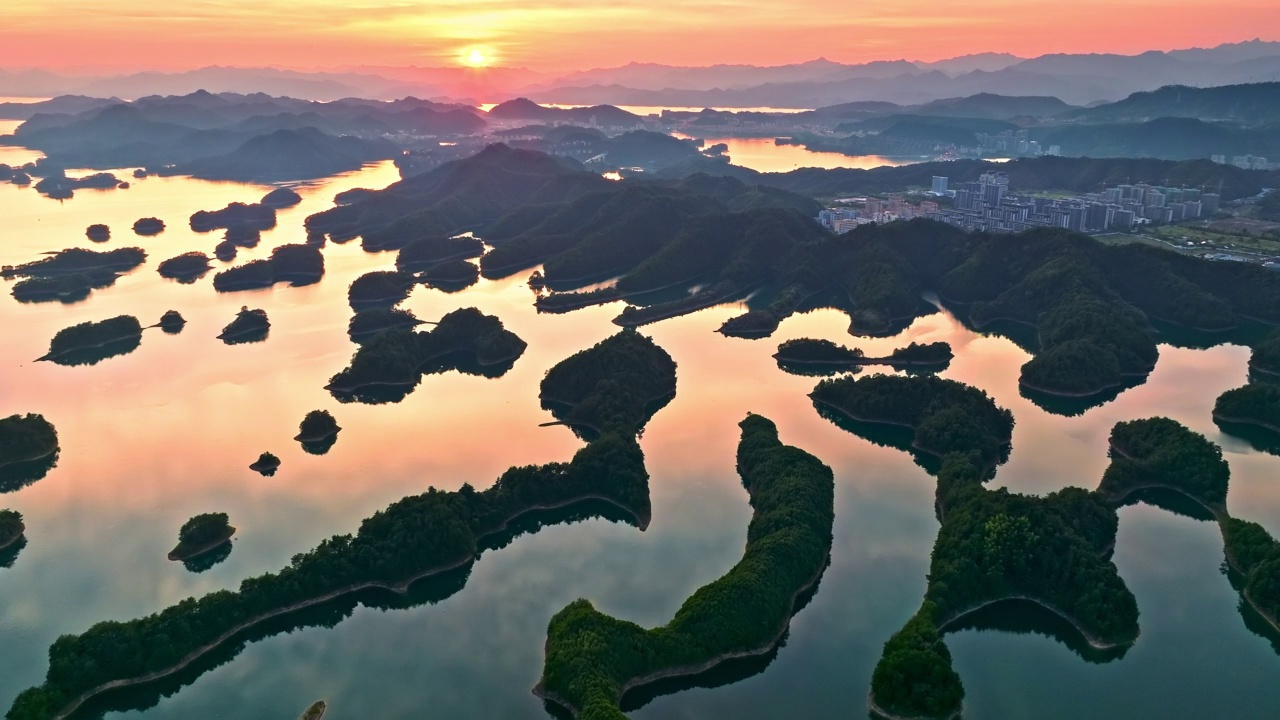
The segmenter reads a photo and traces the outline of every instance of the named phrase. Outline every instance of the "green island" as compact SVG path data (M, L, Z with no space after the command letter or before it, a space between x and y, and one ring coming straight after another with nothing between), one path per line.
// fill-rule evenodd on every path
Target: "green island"
M0 551L7 550L21 540L25 531L22 515L16 511L5 509L0 509Z
M1280 456L1280 382L1280 330L1270 334L1253 346L1249 363L1250 380L1245 386L1227 391L1217 398L1213 412L1213 420L1224 432L1245 439L1256 449Z
M122 248L101 252L78 248L68 248L38 260L19 265L0 268L0 278L25 278L14 285L11 294L20 302L39 302L55 300L70 304L84 299L94 290L111 286L121 274L135 268L145 262L146 254L141 248Z
M258 342L266 339L270 328L270 322L264 309L250 309L246 306L238 312L236 318L224 328L217 338L229 345Z
M423 237L410 242L398 251L395 264L398 271L411 273L426 270L438 264L453 260L462 260L480 257L484 251L481 239L469 236L458 237Z
M361 310L355 313L350 320L348 326L348 334L352 341L358 344L362 344L378 334L388 330L399 329L410 329L424 323L409 311L398 308L390 308L376 307Z
M322 455L328 452L336 442L338 433L341 429L331 414L325 410L312 410L306 415L300 424L299 433L294 439L300 443L305 452L316 455Z
M110 229L108 225L104 224L90 224L86 230L86 237L94 242L104 242L110 239Z
M726 575L693 593L666 626L650 629L600 613L586 600L575 601L554 615L549 624L543 675L534 693L565 708L582 720L607 720L625 717L619 706L626 691L666 678L696 675L730 659L762 655L773 650L785 634L800 598L818 582L829 561L832 542L834 481L830 469L813 456L779 441L775 424L765 418L750 414L740 425L742 433L737 453L737 466L753 510L743 557Z
M398 304L407 298L416 281L412 275L398 271L374 271L357 277L349 287L348 294L349 304L353 310L359 311L364 309L380 307L390 307Z
M234 202L219 211L198 211L191 216L189 222L191 229L196 232L207 232L218 229L249 228L260 231L274 228L276 224L275 208L262 204L249 204Z
M160 318L158 325L166 334L178 334L185 327L186 321L184 317L176 310L167 310Z
M986 489L983 484L995 474L990 451L1000 443L988 433L1013 426L990 422L1003 414L989 398L947 387L935 377L873 376L822 381L814 393L815 404L823 411L823 397L856 412L828 416L847 430L874 440L874 425L907 425L915 437L889 444L941 453L940 461L925 466L937 479L936 510L941 525L931 558L927 588L921 608L888 640L872 678L871 712L884 718L955 718L962 711L964 690L942 637L948 629L962 626L981 609L1006 602L1031 603L1068 621L1087 646L1077 651L1102 660L1115 658L1138 637L1138 606L1110 559L1118 525L1118 507L1140 501L1162 507L1161 491L1188 498L1221 524L1228 564L1243 580L1239 587L1246 602L1277 630L1276 612L1280 609L1280 547L1258 526L1229 518L1225 507L1230 472L1218 446L1169 418L1154 418L1116 424L1111 435L1111 461L1095 492L1072 486L1042 497ZM926 422L942 442L920 438ZM923 405L934 409L923 415L912 409ZM885 393L889 381L898 386Z
M911 448L941 459L956 452L976 455L980 466L989 469L1005 461L1010 448L1014 421L1012 413L997 406L984 391L957 381L930 376L917 377L882 375L874 375L860 378L850 377L822 380L809 395L819 409L856 422L901 426L912 430Z
M288 282L295 287L312 284L319 281L324 273L323 255L318 247L305 244L286 244L274 249L269 258L257 260L219 272L214 276L213 285L218 292L227 292L250 289L267 288L279 282Z
M228 515L224 513L204 513L191 518L180 528L178 545L167 555L170 561L186 561L210 552L229 542L236 529L230 525Z
M134 316L123 315L100 321L89 321L61 329L50 342L49 352L37 360L50 361L60 365L74 365L93 364L107 358L130 353L139 346L143 329L139 321Z
M60 450L56 428L41 415L35 414L17 415L0 418L0 493L16 491L44 477L56 464Z
M884 357L866 357L862 350L855 348L851 349L824 339L801 338L787 341L779 345L774 357L783 369L806 368L833 370L856 368L867 365L887 365L904 368L911 367L944 367L954 358L950 345L944 341L924 344L912 342L908 346L896 349Z
M648 418L642 413L597 419L608 424L608 432L577 451L571 461L510 468L483 492L465 483L458 491L427 490L424 494L407 497L364 520L356 534L331 537L310 552L297 555L280 571L244 580L237 591L223 590L183 601L160 612L127 622L101 622L79 635L63 635L49 649L50 664L44 683L21 692L6 715L6 720L63 720L87 701L109 690L149 684L169 677L265 622L366 591L381 590L404 596L414 582L469 565L492 541L509 542L508 527L543 513L594 503L614 508L643 530L648 524L651 512L643 453L635 439ZM590 407L607 407L606 396L629 384L625 374L600 377L583 402Z
M1252 371L1268 376L1280 378L1280 330L1270 334L1253 348L1249 365Z
M207 274L212 267L209 256L202 252L194 251L185 253L163 261L157 266L158 273L163 277L187 284L193 283Z
M367 402L398 401L414 389L423 375L454 370L493 377L503 375L524 352L527 343L505 328L499 318L485 315L475 308L463 308L446 314L429 332L416 332L411 329L389 329L375 335L359 347L347 368L334 375L326 387L338 400Z
M480 271L477 265L464 259L456 259L442 262L422 271L419 276L420 280L429 286L447 292L457 292L473 285L479 280Z
M542 407L553 413L559 423L568 426L578 435L588 439L602 435L619 422L626 422L635 417L650 418L673 398L675 393L675 362L648 337L628 328L607 338L591 348L575 354L553 367L542 380L539 397ZM610 378L626 378L625 386Z
M269 192L260 200L260 204L273 209L277 210L295 206L302 201L302 197L293 189L286 187L278 187Z
M152 217L142 218L134 222L132 228L137 235L144 236L152 236L160 234L165 228L165 224L162 220Z
M254 462L249 465L249 469L259 473L264 476L268 477L273 476L281 464L280 458L269 452L263 452Z

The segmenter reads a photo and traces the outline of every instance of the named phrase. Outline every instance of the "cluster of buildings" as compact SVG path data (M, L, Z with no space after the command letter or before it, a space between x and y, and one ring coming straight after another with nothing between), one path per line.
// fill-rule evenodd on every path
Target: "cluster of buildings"
M979 133L977 137L979 145L982 150L990 150L1010 155L1026 156L1055 155L1061 155L1061 147L1057 145L1043 146L1040 142L1028 139L1028 130L1006 130L996 134Z
M1212 215L1219 210L1220 196L1193 188L1169 188L1143 184L1114 186L1099 192L1070 197L1049 197L1010 193L1007 173L999 171L986 172L976 181L949 187L948 177L933 178L933 194L951 196L954 200L952 208L941 208L923 216L970 230L1016 232L1035 227L1054 227L1086 232L1126 232L1141 224L1175 222Z
M1231 157L1229 163L1226 155L1212 155L1211 160L1216 163L1221 164L1229 164L1247 170L1273 170L1280 169L1280 163L1270 162L1266 157L1247 155Z
M820 211L818 218L819 223L838 234L845 232L857 226L872 223L885 223L897 220L907 220L919 217L932 217L940 211L939 203L930 200L914 203L907 201L902 194L894 194L885 199L873 198L861 198L842 201L861 204L861 208L850 207L827 209Z

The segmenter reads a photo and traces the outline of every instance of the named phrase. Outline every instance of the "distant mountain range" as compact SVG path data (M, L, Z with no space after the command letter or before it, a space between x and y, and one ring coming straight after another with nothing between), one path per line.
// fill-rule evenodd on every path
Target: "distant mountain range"
M213 92L263 93L315 100L360 97L383 100L408 96L494 102L524 96L540 102L579 105L611 104L680 107L767 107L816 108L863 100L889 101L909 105L985 93L1013 96L1052 96L1074 106L1119 100L1134 92L1154 90L1165 85L1208 86L1280 80L1280 43L1255 40L1210 48L1147 52L1131 56L1111 54L1057 54L1028 59L1002 53L983 53L934 62L895 60L845 64L823 59L783 66L721 65L706 67L681 67L643 63L557 75L518 68L438 68L362 66L312 72L259 68L210 67L179 73L142 73L108 76L68 76L40 70L0 71L0 96L50 96L71 94L132 99L152 94L181 95L203 89Z

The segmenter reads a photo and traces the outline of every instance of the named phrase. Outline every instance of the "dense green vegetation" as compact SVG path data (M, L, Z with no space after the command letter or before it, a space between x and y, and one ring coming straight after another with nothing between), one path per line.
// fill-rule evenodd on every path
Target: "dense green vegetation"
M152 236L160 234L165 228L165 223L160 219L152 217L137 219L132 227L135 233L141 236Z
M1249 365L1251 370L1270 375L1280 376L1280 331L1271 334L1253 348Z
M358 311L368 308L394 306L405 299L416 283L412 275L398 271L373 271L360 276L351 283L348 292L349 304L353 309Z
M86 230L86 235L91 241L98 242L104 242L110 239L110 228L105 224L90 224Z
M4 509L0 509L0 548L6 548L14 543L22 536L25 529L22 515L15 511Z
M162 314L158 324L165 333L172 334L177 334L184 328L186 321L178 311L174 310L169 310Z
M1280 628L1280 545L1258 524L1227 517L1223 522L1223 534L1227 558L1232 568L1244 577L1243 591L1248 602L1274 626Z
M42 359L56 362L72 357L78 352L102 349L119 344L125 353L136 348L141 337L142 327L137 319L132 316L123 315L96 322L90 321L65 328L57 333L51 341L49 352Z
M158 265L157 270L162 277L176 280L181 283L187 284L192 283L201 278L211 269L210 258L203 252L194 251L185 253L163 261Z
M214 288L220 292L269 287L278 282L288 282L294 287L317 283L324 273L323 255L317 246L306 244L287 244L275 248L268 259L260 259L216 273L213 282Z
M628 328L564 360L548 371L541 384L539 396L543 407L551 410L558 420L577 430L585 429L591 433L602 434L636 425L636 418L648 419L674 395L676 384L676 365L669 355L648 338ZM610 382L611 377L625 378L625 385Z
M299 433L294 439L305 443L321 441L336 435L341 428L337 424L331 413L325 410L313 410L306 415L300 424Z
M249 468L265 476L273 476L281 464L279 457L269 452L263 452L254 462L249 465Z
M55 428L42 415L34 414L20 415L16 414L0 419L0 467L18 463L22 463L57 453L58 449L58 438Z
M743 559L722 577L689 596L668 625L650 630L600 613L587 600L578 600L557 613L549 622L545 666L538 692L569 707L583 720L606 720L624 717L619 707L621 696L629 688L668 673L695 674L731 655L764 653L774 646L786 630L800 595L815 583L828 563L832 540L834 487L831 471L813 456L779 441L774 423L752 414L743 421L737 464L753 508Z
M1259 426L1280 433L1280 385L1268 383L1251 383L1245 386L1228 391L1217 399L1214 409L1214 416L1217 420L1229 423L1241 423Z
M430 332L418 332L404 328L388 329L367 340L355 353L348 367L332 377L327 387L340 400L376 401L378 394L366 395L365 390L381 386L393 392L397 386L401 389L394 399L399 399L417 385L422 374L457 370L479 374L503 374L525 350L526 343L504 327L498 318L485 315L474 308L464 308L448 313Z
M396 268L403 272L416 272L446 261L479 257L483 254L483 244L478 238L467 236L461 237L424 237L411 241L398 251L396 261Z
M865 354L859 349L850 349L836 343L823 339L800 338L786 341L780 344L774 357L782 362L796 363L843 364L856 364L863 360Z
M947 342L940 341L931 343L911 343L906 347L895 349L888 357L889 364L908 365L944 365L950 362L954 355L950 346Z
M92 290L109 287L121 276L113 270L101 268L82 272L44 277L32 277L21 280L14 284L11 293L15 299L21 302L42 302L56 300L65 303L73 303L87 298Z
M230 526L228 515L224 513L204 513L190 518L179 530L179 543L169 555L172 560L184 560L209 550L229 540L235 529Z
M449 292L456 292L475 284L479 280L480 272L478 266L471 262L461 259L456 259L443 262L428 268L421 273L420 277L429 286Z
M290 188L286 187L278 187L269 192L260 200L260 204L273 209L282 209L294 206L301 202L302 198L297 192Z
M251 309L243 306L233 321L227 325L217 337L227 344L236 344L257 342L265 339L269 333L270 323L265 309Z
M1154 418L1116 424L1111 435L1112 460L1101 481L1099 492L1112 499L1121 500L1135 489L1155 485L1176 489L1197 500L1213 511L1221 511L1225 506L1230 470L1219 448L1201 435L1168 418Z
M572 505L591 498L602 498L624 509L643 527L649 518L648 480L643 454L634 437L647 418L634 415L626 433L610 432L578 451L571 462L509 468L488 490L478 491L468 484L453 493L430 488L423 494L404 498L364 521L355 535L333 536L308 553L298 554L283 570L244 580L237 591L224 590L185 600L158 613L132 621L99 623L80 635L64 635L51 646L49 670L44 683L21 693L6 716L7 720L47 720L79 703L80 696L95 693L102 684L166 671L191 654L201 654L226 641L237 628L249 627L271 616L306 607L364 588L381 587L403 592L413 580L471 562L490 536L498 535L516 518L538 510ZM628 387L628 377L614 374L598 378L599 393Z
M936 605L926 600L919 611L887 641L873 673L871 701L878 711L904 717L948 718L959 712L964 696L964 689L958 674L953 670L951 656L938 627Z
M902 425L912 428L914 433L913 446L919 450L941 457L954 452L975 453L988 469L1007 458L1014 424L1012 413L995 405L993 400L983 391L956 381L929 376L919 377L873 375L861 378L847 377L821 381L809 395L815 402L858 421Z

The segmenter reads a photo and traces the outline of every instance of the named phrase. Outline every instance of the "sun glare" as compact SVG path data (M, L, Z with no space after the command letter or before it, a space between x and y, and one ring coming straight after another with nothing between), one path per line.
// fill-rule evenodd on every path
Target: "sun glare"
M493 59L491 54L485 48L475 47L463 49L460 57L462 64L472 67L485 67L491 64Z

